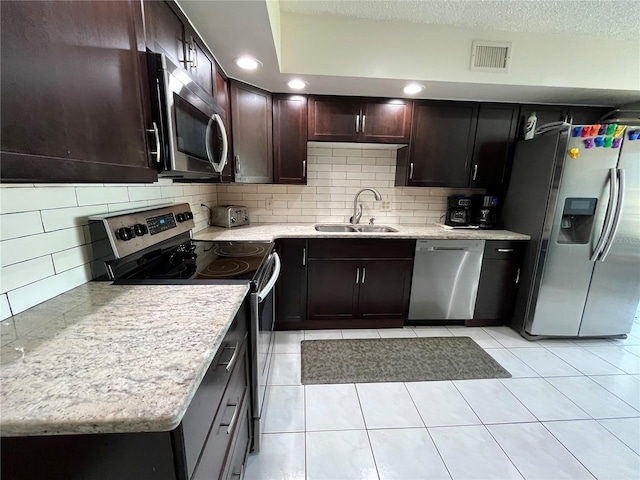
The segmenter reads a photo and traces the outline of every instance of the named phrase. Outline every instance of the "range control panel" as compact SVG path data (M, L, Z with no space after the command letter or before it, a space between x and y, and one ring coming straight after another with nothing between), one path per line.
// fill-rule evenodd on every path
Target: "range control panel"
M89 218L92 238L101 223L104 230L104 235L109 242L117 259L139 251L165 240L189 231L195 227L194 216L188 203L184 203L140 210L117 212L104 216L93 216Z

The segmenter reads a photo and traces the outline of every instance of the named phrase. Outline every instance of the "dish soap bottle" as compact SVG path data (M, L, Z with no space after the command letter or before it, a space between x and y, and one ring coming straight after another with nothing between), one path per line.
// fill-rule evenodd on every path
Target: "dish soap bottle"
M537 120L536 112L532 112L530 116L528 117L525 128L524 137L525 140L533 139L534 137Z

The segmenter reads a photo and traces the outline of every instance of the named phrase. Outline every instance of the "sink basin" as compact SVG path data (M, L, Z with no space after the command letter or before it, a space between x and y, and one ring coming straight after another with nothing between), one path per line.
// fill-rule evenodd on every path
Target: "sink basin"
M315 230L323 232L392 232L397 232L397 230L391 227L380 225L359 225L355 226L349 225L337 225L323 224L315 225Z
M355 232L359 231L356 228L349 225L335 225L319 224L315 226L315 230L323 232Z
M361 232L396 232L399 231L391 227L380 225L360 225L356 228Z

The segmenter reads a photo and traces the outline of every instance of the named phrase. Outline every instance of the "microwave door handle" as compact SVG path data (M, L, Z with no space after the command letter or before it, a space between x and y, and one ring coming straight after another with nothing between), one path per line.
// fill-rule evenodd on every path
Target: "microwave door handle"
M625 180L625 169L618 169L618 193L616 205L616 212L612 224L612 228L602 252L599 261L604 262L613 244L614 239L618 231L622 215L622 211L625 194L626 181Z
M225 167L227 162L228 148L227 134L226 129L224 123L222 119L219 114L214 114L211 118L216 122L220 131L222 140L222 144L220 156L220 161L217 163L213 163L214 168L216 172L221 173Z
M258 302L262 302L271 291L273 288L277 280L280 273L281 267L281 263L278 255L275 251L272 255L274 262L274 268L273 273L271 277L263 289L258 292Z
M597 243L591 256L590 261L597 261L609 233L613 210L613 203L616 196L616 168L611 168L609 172L610 173L609 184L609 197L602 229Z

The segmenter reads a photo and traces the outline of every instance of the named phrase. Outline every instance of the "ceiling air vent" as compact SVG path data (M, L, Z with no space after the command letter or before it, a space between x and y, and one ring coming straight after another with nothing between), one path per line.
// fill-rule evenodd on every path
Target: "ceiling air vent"
M499 72L509 72L511 53L511 42L474 41L473 40L471 62L471 71Z

